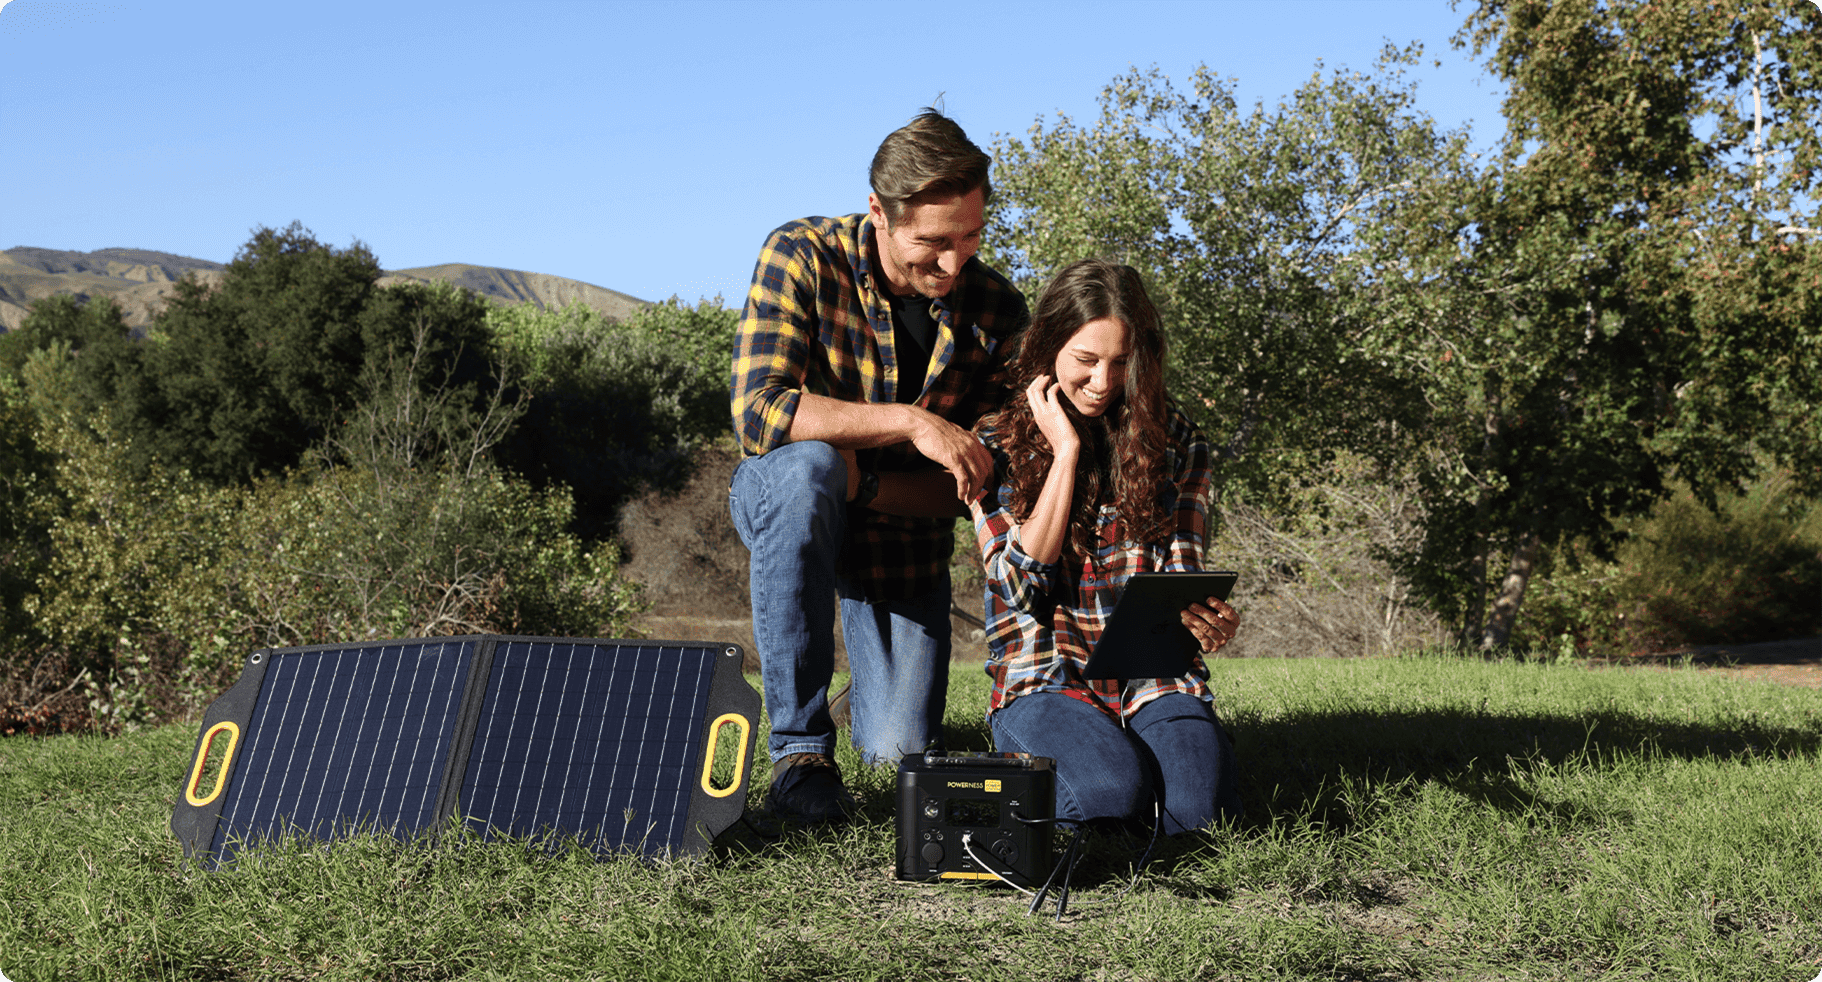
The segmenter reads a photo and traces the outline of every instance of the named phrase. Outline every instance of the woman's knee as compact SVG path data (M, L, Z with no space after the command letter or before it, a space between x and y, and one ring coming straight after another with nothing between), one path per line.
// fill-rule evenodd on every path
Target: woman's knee
M1124 819L1138 815L1141 808L1149 809L1150 787L1136 747L1121 727L1092 706L1059 693L1037 693L1023 696L993 714L992 723L996 746L1053 759L1057 785L1057 817L1075 820Z

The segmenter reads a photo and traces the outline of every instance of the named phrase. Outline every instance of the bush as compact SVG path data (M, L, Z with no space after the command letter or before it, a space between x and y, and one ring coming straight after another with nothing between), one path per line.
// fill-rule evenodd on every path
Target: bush
M1822 632L1822 504L1796 495L1789 475L1779 474L1718 502L1718 511L1704 506L1684 488L1628 528L1629 535L1610 562L1586 557L1573 550L1562 550L1533 586L1520 627L1520 643L1539 648L1597 654L1659 652L1695 645L1779 640Z
M560 482L575 492L582 534L599 537L613 529L617 506L647 487L674 492L689 480L692 448L728 429L727 388L734 313L704 304L692 310L673 300L643 310L621 324L577 302L560 309L541 310L530 304L493 310L487 319L508 367L524 379L531 394L524 420L500 448L500 462L543 488Z
M1387 654L1442 642L1442 623L1420 603L1392 561L1420 540L1422 508L1414 487L1392 475L1381 474L1357 457L1334 459L1322 480L1300 483L1282 508L1269 510L1240 499L1229 500L1215 509L1206 561L1210 568L1236 570L1240 575L1231 601L1241 614L1243 628L1225 657L1357 656Z
M0 374L0 638L25 640L35 633L32 620L23 606L49 553L48 526L35 503L43 494L52 458L39 447L36 419L15 376Z
M466 395L445 386L423 393L414 374L420 347L362 390L362 411L351 415L317 456L318 470L297 470L243 487L216 487L152 459L141 468L131 440L118 434L105 411L82 421L68 409L69 360L61 348L34 357L23 374L44 449L54 457L53 482L34 489L30 504L45 522L50 555L22 605L44 634L37 644L8 638L0 716L32 723L48 706L112 729L193 712L232 680L247 652L258 647L393 637L489 632L595 636L624 636L639 605L637 588L618 577L618 553L610 544L590 548L568 532L572 506L564 489L541 491L492 467L487 454L514 414L498 391L479 411L465 411Z

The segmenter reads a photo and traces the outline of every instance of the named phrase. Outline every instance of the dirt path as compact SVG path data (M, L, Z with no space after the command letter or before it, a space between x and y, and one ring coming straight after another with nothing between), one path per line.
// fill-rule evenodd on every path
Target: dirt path
M1702 646L1647 659L1626 659L1623 663L1644 667L1674 664L1687 655L1700 670L1721 673L1744 679L1762 680L1812 688L1822 688L1822 636L1812 638L1748 644Z

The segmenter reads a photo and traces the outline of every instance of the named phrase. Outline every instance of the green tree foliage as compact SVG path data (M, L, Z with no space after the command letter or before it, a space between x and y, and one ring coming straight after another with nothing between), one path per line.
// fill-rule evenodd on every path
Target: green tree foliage
M674 299L643 309L624 322L616 322L578 302L559 309L541 310L531 303L495 309L487 317L505 361L531 394L524 419L499 450L502 463L540 486L566 485L575 492L583 534L602 535L613 528L615 508L628 496L645 487L678 488L689 476L690 450L700 442L726 431L729 360L737 313L706 301L692 308Z
M1464 236L1456 256L1436 267L1452 309L1413 321L1401 338L1437 337L1432 404L1449 404L1429 440L1453 454L1454 467L1430 469L1431 535L1412 570L1484 645L1501 644L1511 633L1531 571L1549 547L1576 541L1605 556L1622 535L1614 520L1641 513L1663 498L1673 474L1705 500L1754 476L1759 450L1807 475L1822 473L1821 334L1815 308L1822 263L1813 246L1791 243L1813 185L1819 57L1805 13L1770 8L1490 0L1474 7L1461 40L1490 55L1490 66L1509 87L1503 148L1463 215ZM1508 562L1489 609L1483 600L1491 558ZM1421 360L1407 343L1406 364Z
M124 376L136 375L138 352L119 306L111 297L82 302L67 295L56 295L34 303L19 329L0 334L0 373L17 377L31 353L61 343L82 356L75 377L86 405L101 405L111 401Z
M1384 70L1371 78L1343 71L1315 75L1279 106L1240 111L1228 82L1201 68L1184 94L1155 72L1124 75L1103 91L1099 120L1084 128L1066 117L996 144L996 194L986 249L1031 290L1061 264L1091 255L1110 255L1141 269L1166 318L1173 372L1169 385L1224 448L1223 474L1231 492L1281 497L1286 485L1320 467L1325 447L1374 447L1412 401L1407 385L1359 342L1380 321L1385 278L1398 276L1411 243L1440 233L1401 216L1433 214L1466 184L1469 174L1461 136L1437 132L1397 73L1417 52L1388 51Z
M572 507L563 488L540 492L492 466L487 453L512 422L513 406L501 402L498 388L478 413L451 411L466 396L446 387L425 393L414 372L427 361L415 346L364 388L361 411L341 424L312 458L320 464L242 485L214 486L180 469L139 465L129 438L118 434L105 411L82 418L71 412L69 357L61 345L28 361L24 388L53 464L54 495L40 491L30 497L48 527L49 555L23 605L46 640L41 647L6 638L6 682L41 693L72 688L86 695L88 711L104 726L124 725L195 709L227 683L247 651L257 647L387 637L493 632L594 636L626 634L639 604L636 588L617 577L618 553L610 546L590 547L568 532ZM46 658L59 667L55 678L26 679Z
M48 527L36 503L48 493L45 487L53 458L38 446L38 424L16 376L0 373L0 637L15 639L13 644L27 648L40 640L25 606L49 553Z
M170 304L158 316L142 360L142 378L117 390L112 400L120 432L130 438L139 468L155 456L215 483L242 482L296 465L353 408L360 387L413 347L415 337L427 328L426 361L417 378L427 387L456 386L481 399L489 371L484 300L444 285L415 284L379 289L379 263L363 245L339 250L323 245L296 223L283 230L260 228L230 264L220 285L212 290L191 277L179 282Z

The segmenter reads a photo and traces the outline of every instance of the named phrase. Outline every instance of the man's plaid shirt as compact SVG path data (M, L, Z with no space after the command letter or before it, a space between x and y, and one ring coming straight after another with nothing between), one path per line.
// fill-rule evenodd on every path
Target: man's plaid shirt
M760 455L786 443L802 391L851 402L894 403L903 385L919 385L917 404L965 429L1004 400L1005 341L1025 324L1028 310L1021 294L996 272L971 257L950 295L931 302L931 315L939 327L925 380L900 380L886 282L872 266L874 228L865 213L836 218L813 217L789 223L772 232L760 254L734 346L731 391L733 426L746 456ZM927 594L945 578L953 548L952 520L896 517L863 508L851 511L841 570L864 586L869 600L903 599ZM859 453L862 466L878 471L909 471L935 466L906 443Z
M1102 506L1098 566L1085 560L1078 569L1038 561L1023 550L1011 509L1011 489L1005 478L1009 467L1017 466L1000 446L993 416L980 421L975 433L995 456L995 491L985 498L975 529L986 567L985 616L989 656L985 669L994 680L990 713L1023 694L1044 691L1060 692L1098 707L1118 722L1130 717L1138 708L1162 695L1178 691L1212 702L1202 656L1193 657L1191 671L1181 678L1137 680L1124 690L1119 680L1084 680L1080 674L1128 580L1139 571L1201 571L1211 489L1209 444L1193 423L1172 403L1167 429L1171 441L1166 454L1173 487L1161 490L1175 511L1175 531L1169 540L1142 544L1122 542L1117 510L1112 505Z

